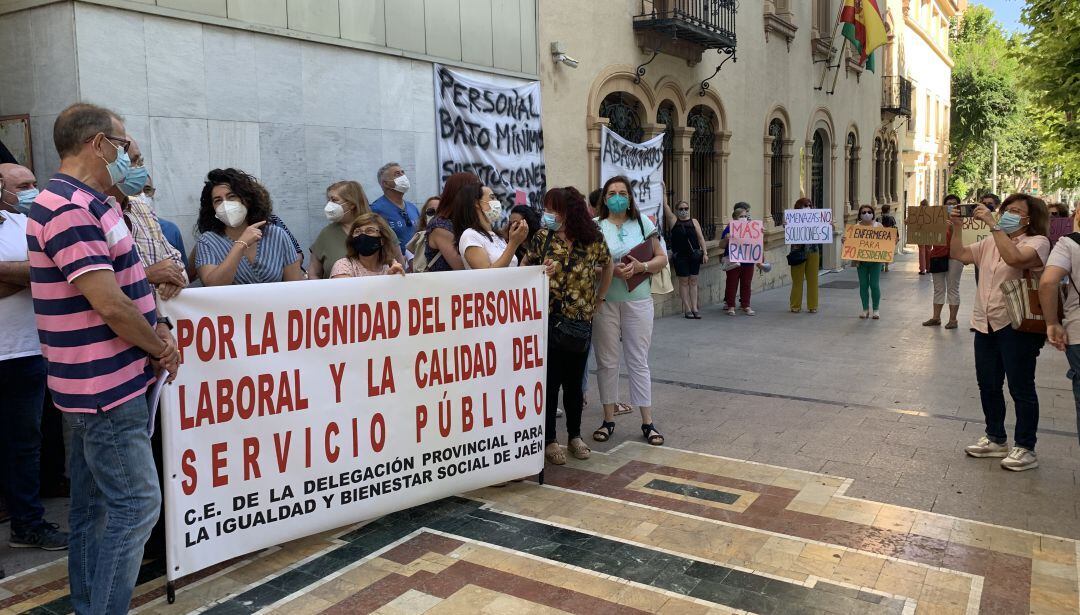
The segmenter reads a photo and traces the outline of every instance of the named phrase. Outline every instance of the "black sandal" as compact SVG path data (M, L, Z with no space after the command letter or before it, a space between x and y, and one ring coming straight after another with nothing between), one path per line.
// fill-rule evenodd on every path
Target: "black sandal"
M615 429L615 423L612 421L604 421L598 429L594 431L592 438L598 442L606 442L613 436Z
M655 428L652 423L641 425L643 436L650 445L659 446L664 444L664 437ZM655 434L650 436L650 433Z

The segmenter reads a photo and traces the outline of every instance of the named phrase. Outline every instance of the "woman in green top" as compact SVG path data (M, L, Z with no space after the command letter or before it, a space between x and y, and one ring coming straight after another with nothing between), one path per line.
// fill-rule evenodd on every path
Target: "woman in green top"
M346 257L346 247L349 229L357 216L371 212L369 202L362 187L357 181L338 181L328 187L326 192L327 200L324 211L329 223L320 233L310 248L311 260L308 275L310 279L330 278L330 269L337 261Z
M655 224L636 209L630 181L626 177L616 176L607 181L602 189L603 198L599 210L599 225L614 263L614 279L603 303L594 319L593 342L596 357L599 389L604 412L604 422L593 434L594 441L607 441L613 435L615 409L618 402L620 361L625 360L629 376L630 404L639 407L642 420L642 433L647 442L654 445L664 444L664 438L653 425L651 414L651 376L648 359L653 327L654 307L651 295L651 275L667 266L667 256L660 244ZM628 254L641 243L649 244L651 257L641 262ZM646 273L645 280L631 290L626 281Z

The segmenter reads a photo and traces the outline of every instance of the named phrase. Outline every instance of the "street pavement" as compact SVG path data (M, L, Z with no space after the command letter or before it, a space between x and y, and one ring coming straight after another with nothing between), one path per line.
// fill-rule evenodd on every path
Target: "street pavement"
M616 434L609 443L592 443L593 459L548 468L546 486L529 482L485 489L255 553L206 570L181 582L175 606L164 604L160 564L145 565L133 605L138 612L521 613L1052 613L1080 613L1080 446L1066 360L1048 345L1039 359L1038 386L1042 410L1038 469L1017 474L1000 469L997 460L966 458L961 449L983 434L968 326L974 287L970 267L963 281L959 330L921 327L930 314L932 282L907 255L882 277L882 320L861 320L854 270L823 274L819 313L789 313L787 287L761 293L752 300L757 316L727 316L713 305L699 322L673 316L656 322L651 358L655 425L666 435L666 447L645 446L634 415L618 416ZM0 557L8 574L38 566L0 584L0 612L68 613L63 555L4 548ZM601 420L594 376L583 423L586 439ZM66 526L66 500L50 500L50 518Z

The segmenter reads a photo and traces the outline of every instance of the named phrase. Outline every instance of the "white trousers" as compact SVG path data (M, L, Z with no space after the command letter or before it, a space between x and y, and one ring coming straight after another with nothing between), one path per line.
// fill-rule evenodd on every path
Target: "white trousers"
M593 321L593 347L597 364L597 378L602 405L618 403L619 387L620 361L625 361L629 379L630 405L637 407L651 407L651 374L648 362L654 319L654 305L651 297L640 301L617 302L603 302Z
M947 272L937 273L932 274L933 280L934 294L933 303L936 305L944 305L947 299L948 304L952 306L960 305L960 282L964 267L963 263L958 260L949 258L949 268Z

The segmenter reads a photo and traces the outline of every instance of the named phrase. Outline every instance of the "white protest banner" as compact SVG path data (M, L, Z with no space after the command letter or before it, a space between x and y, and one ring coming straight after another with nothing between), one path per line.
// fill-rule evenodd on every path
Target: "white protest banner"
M536 208L541 208L546 181L541 120L541 89L538 81L529 82L486 76L480 79L435 63L434 78L437 145L440 185L454 172L470 172L476 174L484 184L493 190L506 209L516 204L528 204Z
M627 177L632 184L627 187L633 192L635 203L639 211L650 218L659 229L663 221L663 191L661 183L663 178L663 134L643 143L631 143L603 125L601 133L601 185L612 177L621 175Z
M249 552L488 485L538 473L543 467L548 282L539 267L188 289L162 306L173 320L182 363L174 383L162 395L168 572L169 581Z
M833 218L832 211L827 209L793 209L784 211L784 218L785 244L831 244L833 240Z
M729 261L733 263L763 263L763 224L761 220L739 219L730 221L728 229L728 249L727 253Z

